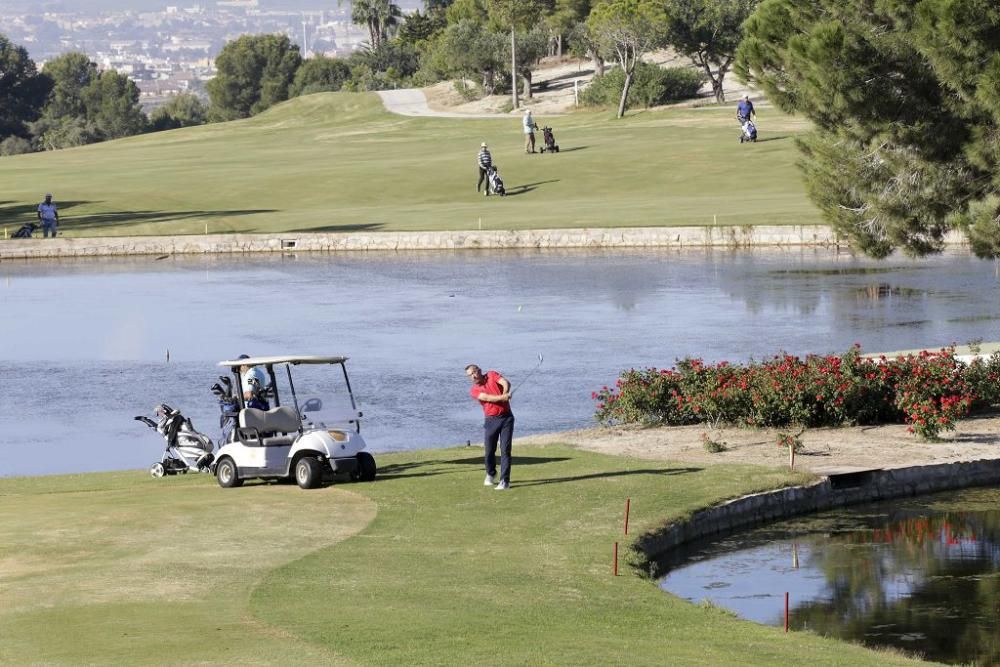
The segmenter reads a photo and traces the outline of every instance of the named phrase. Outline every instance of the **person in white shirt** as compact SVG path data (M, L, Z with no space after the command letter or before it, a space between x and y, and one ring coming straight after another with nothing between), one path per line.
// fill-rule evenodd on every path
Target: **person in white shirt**
M523 129L525 136L525 153L535 153L535 131L537 127L529 109L525 107L523 119Z

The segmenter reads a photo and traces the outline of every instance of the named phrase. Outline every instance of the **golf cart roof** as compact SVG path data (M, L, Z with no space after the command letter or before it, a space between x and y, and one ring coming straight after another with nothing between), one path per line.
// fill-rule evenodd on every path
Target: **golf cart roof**
M217 365L227 367L234 368L245 365L250 366L279 364L286 363L294 365L303 364L338 364L346 361L348 357L332 356L287 355L289 356L270 356L254 357L232 360L222 361Z

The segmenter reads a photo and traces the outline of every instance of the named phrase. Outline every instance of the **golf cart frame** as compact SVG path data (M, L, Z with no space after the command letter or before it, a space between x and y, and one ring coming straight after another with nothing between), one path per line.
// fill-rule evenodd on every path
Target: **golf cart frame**
M302 489L314 488L333 479L336 474L346 473L355 481L372 481L376 475L375 459L365 449L366 445L361 435L360 420L363 415L357 408L346 367L347 357L331 356L265 356L222 361L219 365L228 368L233 376L233 394L238 410L225 416L235 420L236 425L229 440L221 444L212 467L220 486L227 488L240 486L247 479L294 479ZM315 397L300 402L292 372L292 366L340 366L350 409L332 419L314 419L312 415L323 410L323 399ZM268 382L262 392L270 406L267 410L250 407L243 391L242 366L264 368Z

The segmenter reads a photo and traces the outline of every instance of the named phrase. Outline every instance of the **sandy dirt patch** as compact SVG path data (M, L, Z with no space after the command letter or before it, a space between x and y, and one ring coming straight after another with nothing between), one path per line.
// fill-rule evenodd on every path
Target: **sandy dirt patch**
M871 469L893 468L971 460L1000 458L1000 414L963 420L955 431L943 434L941 442L926 442L909 433L903 424L872 427L826 428L808 429L802 435L803 451L796 456L794 468L822 475ZM596 428L519 438L517 444L561 442L589 451L647 459L702 464L750 464L766 466L788 466L788 450L776 445L778 430L725 428L713 431L702 425L681 427L643 428ZM703 445L702 433L726 444L728 450L710 454Z

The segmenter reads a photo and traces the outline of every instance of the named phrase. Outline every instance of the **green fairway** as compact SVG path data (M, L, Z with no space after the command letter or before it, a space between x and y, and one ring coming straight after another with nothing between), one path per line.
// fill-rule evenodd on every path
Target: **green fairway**
M341 484L309 493L293 486L257 484L223 491L207 475L153 480L138 472L0 480L0 637L0 664L304 664L455 665L486 664L647 665L906 664L901 657L742 621L716 608L688 604L666 594L623 564L620 577L612 577L612 543L628 543L621 530L625 498L632 498L632 536L721 499L804 480L781 470L734 466L699 467L591 454L556 445L516 448L512 491L500 493L484 486L478 447L379 455L380 477L374 484Z
M146 135L79 148L0 159L4 192L0 200L0 223L11 235L19 224L32 219L44 193L52 192L59 206L65 236L192 234L211 232L458 230L629 226L819 224L819 213L807 199L797 167L793 137L806 123L774 111L760 120L761 142L740 146L732 108L638 112L617 122L605 112L583 112L538 120L553 125L561 153L524 155L519 118L481 119L411 118L388 114L375 94L328 93L297 98L247 120ZM477 151L482 140L488 141L511 197L486 199L475 192Z

